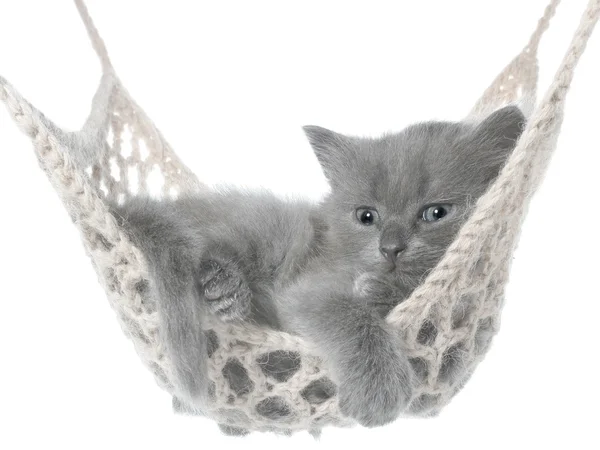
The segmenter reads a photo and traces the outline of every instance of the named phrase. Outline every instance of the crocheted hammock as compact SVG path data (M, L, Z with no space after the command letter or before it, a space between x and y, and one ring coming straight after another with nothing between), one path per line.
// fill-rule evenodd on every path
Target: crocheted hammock
M32 139L39 163L63 201L82 238L86 250L122 326L146 366L152 371L159 385L177 397L170 359L162 344L155 300L149 295L151 284L143 254L132 244L107 210L106 199L122 201L147 190L152 172L160 174L163 197L176 196L179 192L208 190L180 160L141 108L135 103L117 77L102 42L81 0L75 1L102 64L103 74L89 118L80 132L64 132L22 98L6 80L0 77L0 96L19 127ZM402 337L406 351L421 381L405 416L428 416L436 414L461 389L483 357L498 330L512 254L519 238L519 231L532 195L539 185L554 150L563 117L565 98L576 66L600 14L600 0L591 0L553 81L542 101L528 112L528 124L508 162L486 194L479 199L475 209L438 265L406 301L396 307L386 319ZM329 379L329 371L298 337L250 325L228 325L215 321L208 324L210 378L214 384L214 401L205 413L220 424L223 430L235 433L250 430L288 432L302 430L317 432L326 425L347 426L354 423L339 413L334 382ZM504 69L479 100L467 118L476 120L507 104L535 98L537 81L537 47L560 0L551 1L526 47ZM233 365L250 381L243 391L231 386L224 372Z

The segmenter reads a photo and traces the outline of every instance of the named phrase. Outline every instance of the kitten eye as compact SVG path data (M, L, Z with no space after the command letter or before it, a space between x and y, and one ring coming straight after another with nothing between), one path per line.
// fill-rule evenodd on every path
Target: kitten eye
M433 222L438 221L442 219L448 215L451 209L451 205L434 205L428 207L423 211L422 215L422 219L426 222Z
M372 209L364 208L360 208L356 210L356 216L360 223L366 226L373 225L378 218L378 214L376 210Z

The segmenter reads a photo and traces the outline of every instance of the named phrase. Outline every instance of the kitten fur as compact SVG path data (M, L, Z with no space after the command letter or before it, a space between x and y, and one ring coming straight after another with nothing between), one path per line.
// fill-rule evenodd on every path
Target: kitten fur
M339 385L340 410L365 426L379 426L393 421L406 407L412 395L413 373L397 336L382 319L395 305L407 298L442 257L477 200L497 176L522 131L525 117L516 106L508 106L495 112L477 124L462 122L428 122L410 126L400 132L376 138L350 137L313 125L303 128L329 182L332 191L319 203L282 200L267 192L230 189L161 202L139 197L122 206L114 205L112 212L147 257L163 332L164 344L174 364L179 396L199 409L209 401L206 346L201 326L207 315L214 314L226 321L247 320L303 336L328 363ZM424 222L423 210L431 205L447 205L447 215L436 222ZM367 227L357 219L357 208L377 211L373 224ZM386 257L381 247L393 249L394 257Z

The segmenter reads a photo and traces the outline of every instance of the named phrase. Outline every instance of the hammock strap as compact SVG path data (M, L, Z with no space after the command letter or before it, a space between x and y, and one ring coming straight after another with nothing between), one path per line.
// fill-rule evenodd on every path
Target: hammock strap
M556 139L562 123L566 95L573 79L576 67L586 47L590 37L600 17L600 0L590 0L563 60L555 75L554 80L538 107L532 120L531 127L527 127L523 136L524 140L535 139L536 134L551 135ZM542 148L534 154L525 171L522 175L523 187L526 192L531 195L537 188L546 170L547 165L552 156L554 145L549 148Z
M557 104L564 101L565 95L573 78L574 72L577 64L586 47L595 26L599 19L600 13L600 0L590 0L586 9L582 16L580 24L574 36L564 59L556 75L554 84L555 88L550 89L546 97L549 103Z
M524 51L527 53L537 53L538 46L542 36L549 26L550 20L554 17L557 7L560 3L560 0L552 0L545 9L543 16L539 19L537 27L533 34L532 34L528 43Z
M86 6L82 0L74 0L79 13L88 33L91 43L101 62L103 73L112 72L113 68L110 60L108 54L105 44L93 22Z
M93 21L83 0L74 0L79 13L88 33L91 43L101 62L104 73L114 70L113 69L105 44L93 22ZM549 22L555 14L557 8L561 0L552 0L545 9L543 16L539 19L537 27L531 37L524 51L526 53L531 53L536 54L538 46L542 36L549 26Z
M469 113L465 120L478 122L499 108L511 104L518 104L527 118L529 118L535 107L537 93L538 67L537 53L539 43L542 37L555 13L560 0L551 0L546 7L543 16L539 19L536 27L527 44L496 77L483 93Z

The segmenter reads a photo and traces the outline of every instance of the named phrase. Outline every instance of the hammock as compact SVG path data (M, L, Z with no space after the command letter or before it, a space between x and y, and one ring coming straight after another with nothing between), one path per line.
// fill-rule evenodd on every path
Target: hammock
M475 210L437 266L411 296L392 311L386 320L398 331L420 382L405 416L432 416L441 410L464 385L489 348L491 340L498 331L512 256L530 200L541 181L554 150L561 125L566 95L577 63L600 15L600 0L590 0L577 31L548 91L534 109L537 81L537 47L560 0L551 0L524 50L520 52L490 85L467 118L476 120L507 104L529 100L530 108L527 125L514 151L496 181L478 201ZM117 77L103 43L82 1L74 0L102 64L103 75L92 104L91 113L80 132L63 132L16 92L8 82L0 76L0 97L18 126L32 139L37 158L79 231L87 252L123 329L160 386L175 396L174 406L185 412L186 406L178 403L170 359L162 344L155 300L149 295L151 284L143 254L132 244L107 210L106 200L122 201L148 191L150 175L158 173L164 199L183 192L208 190L180 160L142 109L135 103ZM335 384L329 378L329 371L299 337L246 324L240 325L223 324L216 320L209 323L209 377L214 384L214 402L204 412L227 432L240 433L249 430L288 433L302 429L317 433L325 426L351 426L353 421L339 413ZM238 393L221 372L229 364L236 364L251 381L251 389ZM265 412L267 403L280 409L276 417ZM277 371L278 361L284 361L289 371Z

